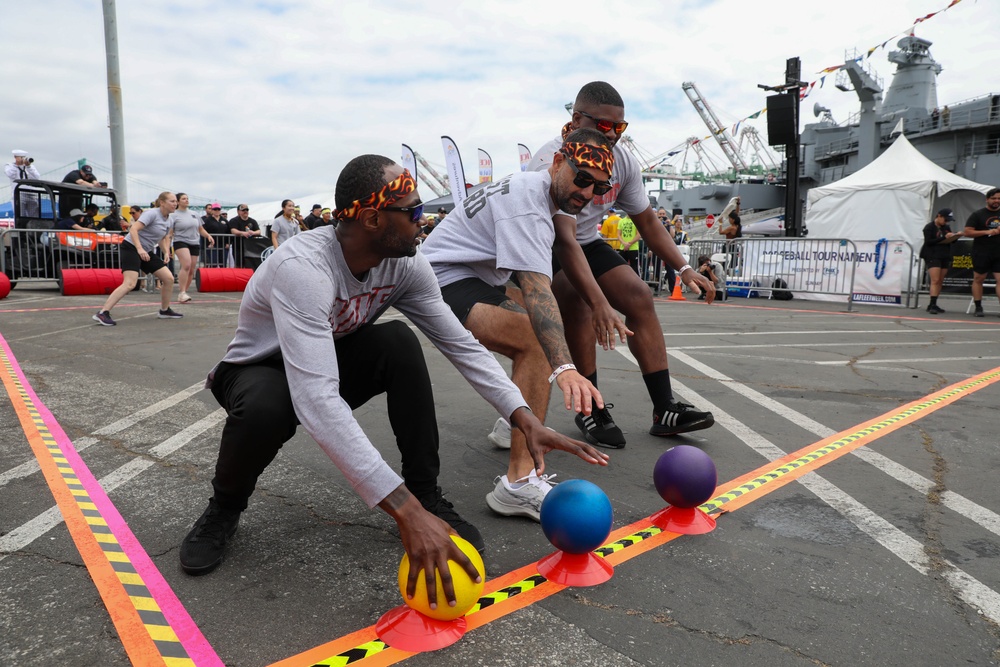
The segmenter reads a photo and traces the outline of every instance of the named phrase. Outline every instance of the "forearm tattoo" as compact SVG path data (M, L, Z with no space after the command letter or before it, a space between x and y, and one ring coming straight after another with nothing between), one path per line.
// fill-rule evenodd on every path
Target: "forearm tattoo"
M550 364L553 368L572 362L565 338L565 334L558 305L552 292L549 279L543 274L528 272L519 272L518 277L529 319L536 335Z

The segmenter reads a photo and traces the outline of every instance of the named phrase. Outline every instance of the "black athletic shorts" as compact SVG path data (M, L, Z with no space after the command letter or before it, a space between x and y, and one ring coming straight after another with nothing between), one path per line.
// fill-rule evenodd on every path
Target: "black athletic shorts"
M176 251L179 248L184 248L188 249L192 257L198 257L200 254L200 244L191 244L183 242L175 241L173 243L173 247Z
M973 252L972 256L973 272L979 274L983 274L992 273L1000 275L1000 253L993 252L981 253L977 253Z
M599 239L581 246L583 250L588 263L595 278L599 277L605 273L619 266L627 265L626 261L603 239ZM561 268L555 255L553 254L553 277Z
M441 288L443 299L449 306L460 322L464 324L473 306L477 303L485 303L498 306L511 299L506 296L505 286L493 286L489 285L478 278L466 278L450 284Z
M149 274L153 274L161 268L165 267L165 264L159 255L150 253L148 261L143 261L139 255L138 251L132 243L124 242L120 246L120 250L121 268L123 272L128 271L133 271L137 273L141 271Z
M948 258L929 258L925 260L926 269L935 268L950 269L952 265L952 260L949 256Z

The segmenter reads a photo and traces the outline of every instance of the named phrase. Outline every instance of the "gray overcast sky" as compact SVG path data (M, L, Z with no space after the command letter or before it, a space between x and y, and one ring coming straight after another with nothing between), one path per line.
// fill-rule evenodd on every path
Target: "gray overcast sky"
M440 135L449 134L461 149L468 181L477 181L477 147L492 154L496 176L517 170L517 142L535 149L556 134L569 117L563 107L586 81L607 80L623 94L631 138L651 155L708 132L681 89L682 81L694 81L725 123L731 124L764 107L765 92L756 85L782 83L786 57L801 56L804 80L818 80L822 69L843 62L846 51L888 44L871 55L871 63L888 85L893 70L885 55L918 18L946 8L951 0L825 0L747 0L507 1L499 3L427 0L368 2L349 0L150 0L122 1L117 5L128 175L151 186L129 186L134 200L150 199L154 185L221 200L257 202L332 190L341 166L360 153L380 153L399 160L401 143L407 143L437 166L443 165ZM31 151L43 173L84 157L96 165L99 178L110 181L110 155L102 9L99 0L2 1L7 43L0 76L6 99L0 121L4 163L14 147ZM995 66L1000 60L1000 9L996 0L965 0L917 26L915 34L935 42L931 52L944 68L937 83L942 105L1000 90ZM857 111L855 96L835 89L832 76L805 101L803 117L810 120L813 101L829 107L838 121ZM765 133L763 117L754 124Z

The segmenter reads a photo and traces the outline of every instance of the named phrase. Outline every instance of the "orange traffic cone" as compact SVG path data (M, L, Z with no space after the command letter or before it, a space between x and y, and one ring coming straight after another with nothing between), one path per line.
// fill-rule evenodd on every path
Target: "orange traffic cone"
M678 279L675 283L672 295L667 300L681 301L685 301L686 300L682 294L681 281Z

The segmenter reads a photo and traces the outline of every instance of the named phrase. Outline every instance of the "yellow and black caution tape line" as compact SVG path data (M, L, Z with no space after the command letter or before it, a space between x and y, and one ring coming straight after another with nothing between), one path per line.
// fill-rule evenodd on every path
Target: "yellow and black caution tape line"
M545 582L546 578L540 574L536 574L516 583L481 597L468 613L471 614L486 608L505 601L515 596L537 587Z
M724 509L726 504L763 487L835 453L845 448L854 449L865 441L885 430L897 426L906 421L929 409L936 408L964 394L1000 379L1000 369L983 374L966 382L953 385L939 394L918 403L911 403L904 409L898 412L858 430L764 473L702 504L699 509L710 515Z

